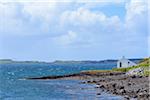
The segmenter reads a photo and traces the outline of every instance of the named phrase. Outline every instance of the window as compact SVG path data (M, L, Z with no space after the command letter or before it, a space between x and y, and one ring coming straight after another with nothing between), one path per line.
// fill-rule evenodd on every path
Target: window
M128 62L128 66L130 63L131 62Z

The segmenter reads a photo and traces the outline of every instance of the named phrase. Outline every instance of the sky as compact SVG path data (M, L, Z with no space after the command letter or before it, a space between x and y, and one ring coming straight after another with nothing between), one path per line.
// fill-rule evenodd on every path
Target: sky
M148 52L149 48L148 45L150 38L148 32L149 26L148 13L149 9L147 0L88 0L0 0L0 58L19 60L36 60L43 61L66 60L93 60L112 59L116 59L120 58L124 56L128 58L136 58L147 57L150 55Z

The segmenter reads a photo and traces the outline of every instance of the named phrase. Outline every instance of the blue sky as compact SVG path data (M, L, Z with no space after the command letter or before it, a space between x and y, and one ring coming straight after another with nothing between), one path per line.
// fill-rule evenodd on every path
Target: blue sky
M117 59L124 55L129 58L133 58L148 57L148 8L146 0L119 0L121 1L111 0L95 0L94 2L90 0L62 0L61 2L57 0L27 0L14 0L16 1L6 0L4 1L0 0L0 58L8 58L16 60L39 60L43 61L66 60L90 60L113 59Z

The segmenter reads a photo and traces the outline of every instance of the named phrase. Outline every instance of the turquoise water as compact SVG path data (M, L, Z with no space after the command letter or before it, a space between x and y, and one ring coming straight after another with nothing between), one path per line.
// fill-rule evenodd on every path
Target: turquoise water
M28 77L34 77L52 75L61 75L75 73L85 70L107 69L110 69L117 65L114 64L116 63L100 64L92 64L94 63L88 64L56 64L36 63L11 63L7 64L0 64L0 99L5 100L92 100L90 99L99 100L120 100L120 97L111 95L107 93L104 93L94 88L94 85L90 84L80 84L81 80L23 80L23 78ZM100 92L102 93L102 95L95 95Z

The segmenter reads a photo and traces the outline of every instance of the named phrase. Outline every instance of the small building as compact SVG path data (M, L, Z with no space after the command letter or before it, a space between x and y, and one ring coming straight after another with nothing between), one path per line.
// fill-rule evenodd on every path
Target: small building
M123 56L120 60L117 61L117 68L125 68L137 65L137 64L127 59Z

